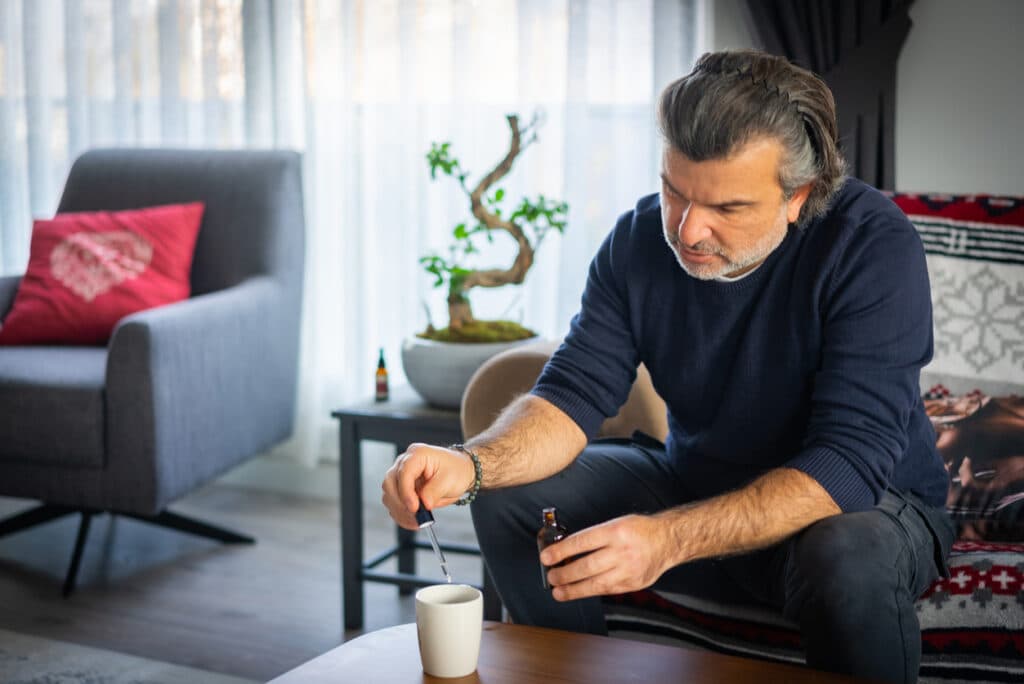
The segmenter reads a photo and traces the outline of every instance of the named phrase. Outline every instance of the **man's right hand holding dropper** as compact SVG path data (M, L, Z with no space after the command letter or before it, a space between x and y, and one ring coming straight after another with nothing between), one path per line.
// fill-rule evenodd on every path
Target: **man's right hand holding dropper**
M429 511L452 504L472 488L476 476L473 462L467 454L458 450L418 443L413 443L394 463L387 473L382 484L382 500L396 524L406 529L415 530L420 528L414 516L421 502Z
M587 444L586 436L571 418L545 399L527 394L513 401L487 430L467 441L466 449L477 455L482 465L482 490L529 483L551 476L568 466ZM476 478L476 470L471 457L461 450L416 443L399 456L384 478L382 501L397 524L406 529L418 529L414 515L421 501L430 510L452 504L472 489Z

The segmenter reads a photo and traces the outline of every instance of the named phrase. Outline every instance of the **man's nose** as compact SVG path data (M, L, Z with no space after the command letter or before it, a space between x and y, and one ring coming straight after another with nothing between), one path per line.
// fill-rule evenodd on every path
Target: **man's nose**
M712 233L706 211L690 202L683 212L677 230L678 239L684 246L691 247L710 237Z

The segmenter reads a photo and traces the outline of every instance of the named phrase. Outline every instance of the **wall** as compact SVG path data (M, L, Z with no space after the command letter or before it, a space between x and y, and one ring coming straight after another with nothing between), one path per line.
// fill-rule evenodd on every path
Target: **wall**
M1024 116L1024 90L1020 86L1024 63L1024 51L1017 39L1024 24L1024 3L1020 0L916 0L910 11L913 26L902 51L897 78L896 151L896 189L908 191L971 192L1024 195L1024 136L1020 122ZM758 46L742 8L746 0L713 0L713 49L721 49Z
M762 48L760 43L755 37L744 10L745 0L707 0L711 5L713 34L712 43L714 50L737 49L753 47Z
M897 189L949 192L982 192L1024 195L1024 139L1020 123L1024 114L1024 91L1021 87L1024 53L1018 38L1024 25L1024 3L1019 0L919 0L910 8L913 25L901 55L898 72L896 169Z

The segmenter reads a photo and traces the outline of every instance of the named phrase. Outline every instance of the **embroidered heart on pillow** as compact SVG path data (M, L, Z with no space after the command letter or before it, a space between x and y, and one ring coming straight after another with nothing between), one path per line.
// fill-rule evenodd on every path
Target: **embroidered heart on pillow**
M112 287L142 274L151 261L153 252L152 245L139 235L128 231L94 234L82 232L74 234L64 239L55 247L50 256L51 273L59 281L88 302Z
M0 326L0 344L104 344L119 320L132 313L189 298L191 262L204 208L202 202L110 212L84 212L59 214L50 220L37 220L33 227L28 268L21 281L11 309Z

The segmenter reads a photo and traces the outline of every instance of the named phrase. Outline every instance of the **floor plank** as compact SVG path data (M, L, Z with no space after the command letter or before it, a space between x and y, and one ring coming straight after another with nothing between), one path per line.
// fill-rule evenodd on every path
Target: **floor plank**
M250 534L258 539L257 545L224 545L120 517L102 516L94 519L80 570L79 589L68 599L61 598L60 589L77 528L77 518L62 519L0 540L0 628L257 680L268 680L363 632L342 633L338 502L215 483L176 503L171 509ZM366 631L414 620L413 597L399 597L394 587L371 583L366 590ZM371 475L364 484L366 554L371 554L391 544L395 529L378 501L379 487ZM475 540L467 511L438 511L438 529L442 539L466 543ZM450 559L456 581L481 582L479 559L456 556ZM0 497L0 518L30 506L32 502ZM431 553L421 551L417 560L425 573L442 578Z

